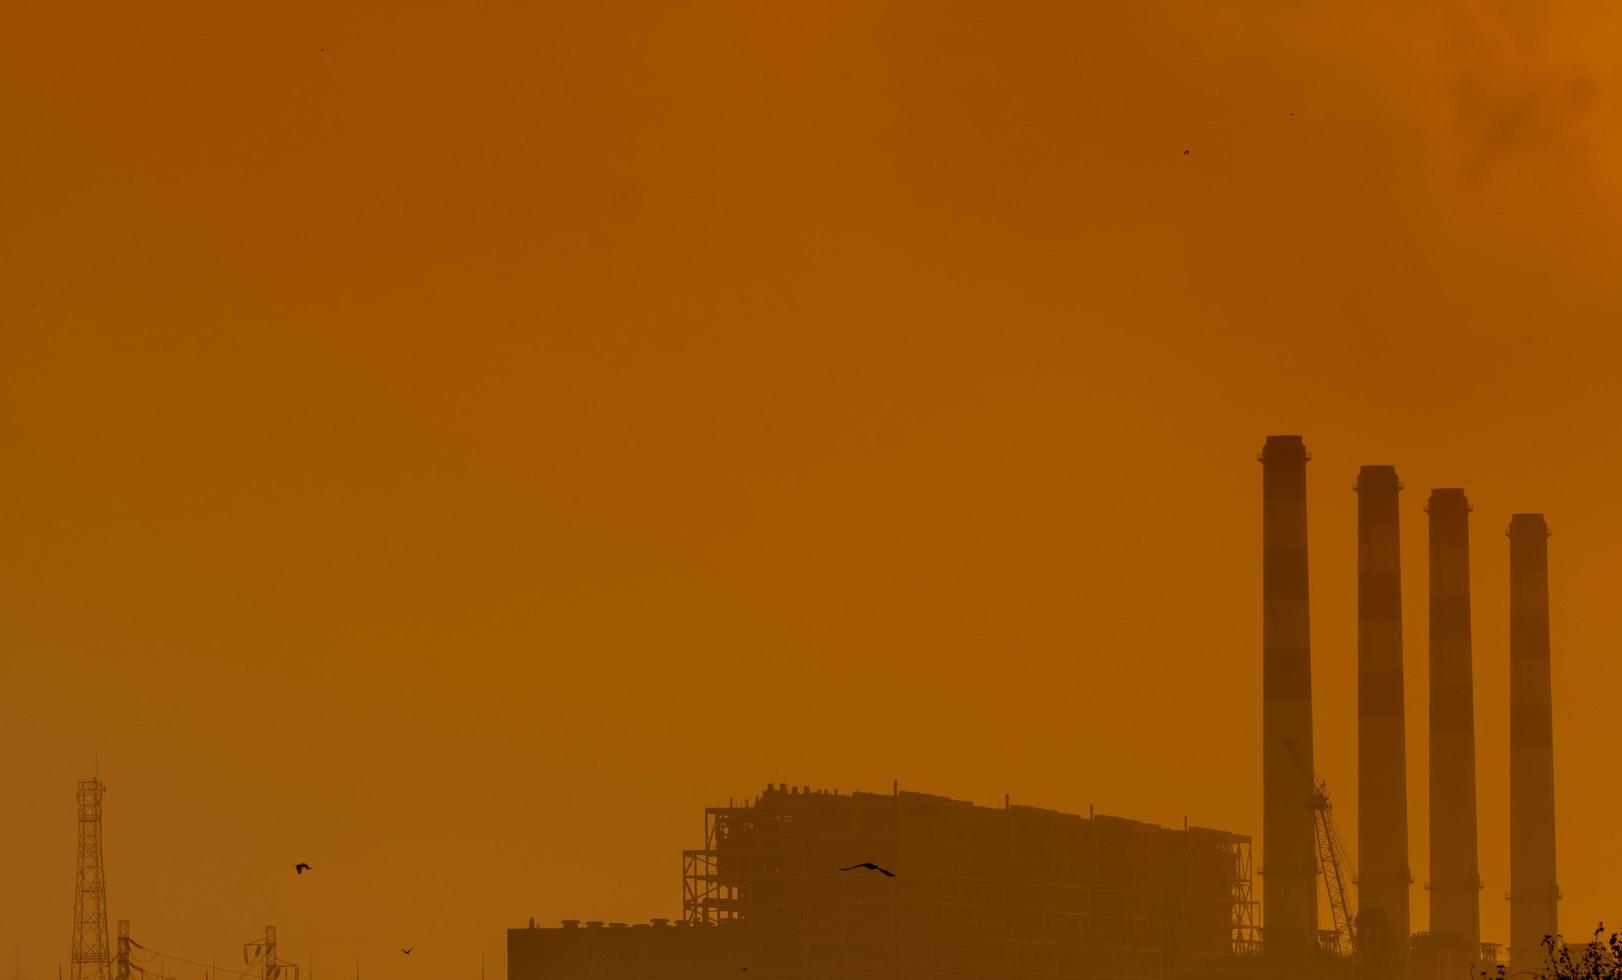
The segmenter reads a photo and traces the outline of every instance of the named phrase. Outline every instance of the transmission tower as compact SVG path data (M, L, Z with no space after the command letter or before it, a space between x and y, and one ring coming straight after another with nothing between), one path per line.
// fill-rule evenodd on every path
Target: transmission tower
M71 980L110 980L110 960L102 838L102 797L106 788L97 778L77 783L77 869L71 967Z
M117 924L117 950L115 958L115 967L114 980L129 980L131 967L130 958L130 950L132 941L130 937L130 920L119 920Z

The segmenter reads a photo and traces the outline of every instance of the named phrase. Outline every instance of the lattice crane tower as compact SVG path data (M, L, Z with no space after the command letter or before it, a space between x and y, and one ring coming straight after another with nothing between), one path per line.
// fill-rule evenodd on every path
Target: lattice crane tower
M102 841L102 797L106 788L97 778L77 783L77 866L71 970L71 980L110 980L110 958Z

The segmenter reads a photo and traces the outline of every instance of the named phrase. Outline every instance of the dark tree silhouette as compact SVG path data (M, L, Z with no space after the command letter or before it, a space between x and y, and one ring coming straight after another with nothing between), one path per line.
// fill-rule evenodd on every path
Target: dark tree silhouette
M1518 971L1513 977L1531 976L1555 980L1622 980L1622 935L1614 931L1606 935L1604 924L1600 922L1588 943L1578 946L1567 943L1561 936L1545 936L1542 943L1546 953L1547 964L1542 969L1533 971ZM1481 970L1479 976L1484 980L1514 980L1501 964L1494 971Z

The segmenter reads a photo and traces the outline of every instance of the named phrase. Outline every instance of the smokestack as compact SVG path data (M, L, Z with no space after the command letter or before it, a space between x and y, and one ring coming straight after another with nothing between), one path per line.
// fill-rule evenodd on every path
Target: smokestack
M1311 790L1309 774L1313 768L1313 742L1307 552L1306 465L1309 458L1300 436L1269 436L1259 459L1263 466L1263 763L1263 918L1265 951L1272 956L1304 959L1317 948L1316 845L1313 813L1306 805Z
M1400 961L1408 945L1410 876L1408 860L1402 625L1398 496L1402 488L1392 465L1362 466L1354 490L1358 495L1358 684L1359 922L1364 928L1384 930L1379 947L1390 961Z
M1540 968L1543 964L1542 938L1557 933L1557 902L1560 897L1556 879L1547 544L1549 532L1541 514L1515 514L1506 533L1510 539L1510 937L1511 971Z
M1432 933L1463 951L1472 962L1479 957L1480 935L1475 743L1473 717L1473 682L1468 523L1471 508L1462 488L1433 489L1426 507L1429 517L1429 690L1430 914Z

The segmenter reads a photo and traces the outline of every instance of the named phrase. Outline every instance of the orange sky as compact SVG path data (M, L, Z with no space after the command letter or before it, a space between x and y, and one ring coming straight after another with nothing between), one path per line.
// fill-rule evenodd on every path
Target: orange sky
M73 783L98 763L105 782L110 910L150 946L229 963L265 922L280 925L286 956L377 976L500 974L504 928L527 921L679 914L679 848L699 844L701 808L779 780L847 789L905 788L1259 832L1259 449L1267 433L1304 433L1309 447L1318 761L1355 841L1355 472L1361 463L1395 463L1403 482L1413 872L1426 880L1424 497L1431 486L1465 485L1473 502L1484 934L1506 937L1506 517L1541 509L1550 519L1563 924L1573 933L1622 912L1614 766L1622 445L1615 392L1622 307L1622 15L1612 3L1495 3L1165 4L773 3L697 4L20 3L0 31L0 496L1 952L43 980L65 959L72 910Z

